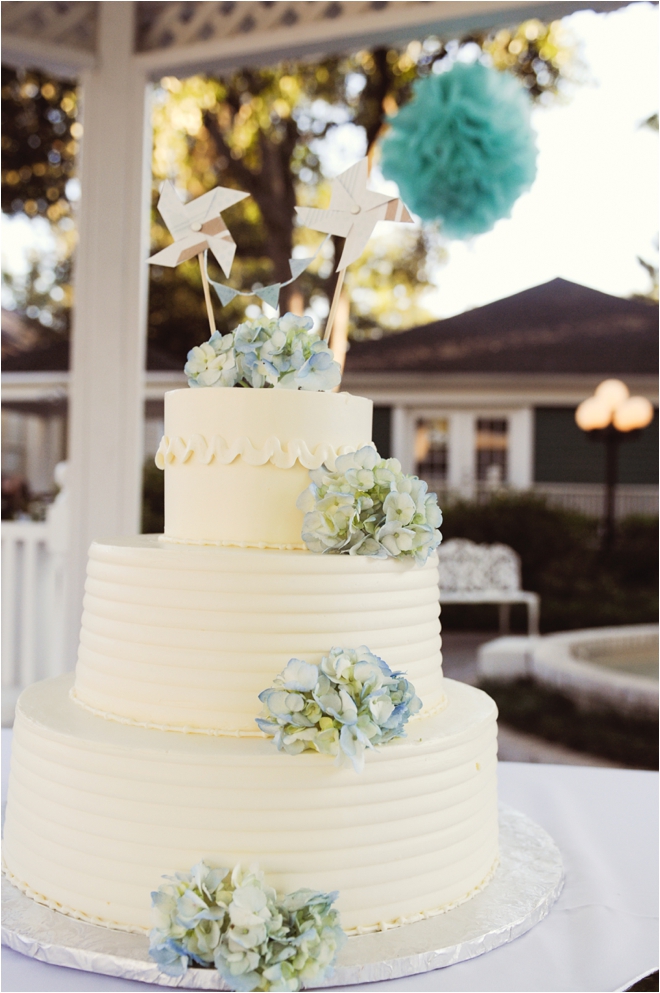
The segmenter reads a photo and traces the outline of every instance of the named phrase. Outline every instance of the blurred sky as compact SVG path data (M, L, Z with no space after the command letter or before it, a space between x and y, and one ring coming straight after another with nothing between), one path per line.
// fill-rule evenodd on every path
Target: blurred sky
M440 318L502 298L558 276L612 294L626 297L649 289L649 276L636 260L638 254L650 261L657 261L658 207L657 155L658 133L639 125L658 110L657 53L658 8L649 3L639 3L607 15L584 11L564 19L579 43L588 81L575 87L567 103L534 110L533 121L539 145L538 174L533 188L516 202L510 219L500 221L491 232L466 242L449 242L450 263L435 274L439 287L424 303Z
M657 65L657 7L649 3L636 3L606 16L584 11L564 19L580 46L580 56L585 68L585 81L572 89L565 101L535 109L533 117L539 144L538 175L532 190L517 201L510 219L501 220L491 232L465 242L449 242L449 263L431 274L438 288L423 300L430 312L441 318L493 301L559 276L615 295L626 296L649 289L649 276L636 260L638 255L655 262L657 258L657 166L658 134L642 124L658 110ZM46 220L3 216L2 266L19 277L27 271L30 248L53 253L54 246ZM326 173L335 175L364 153L364 136L351 124L337 128L322 157ZM388 225L387 237L396 237L396 227Z

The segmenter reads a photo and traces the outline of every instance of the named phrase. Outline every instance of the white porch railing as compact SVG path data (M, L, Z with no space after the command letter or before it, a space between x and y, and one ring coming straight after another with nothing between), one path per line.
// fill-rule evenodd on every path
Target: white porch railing
M604 485L583 483L534 483L530 491L545 498L551 506L579 512L594 517L602 517L604 502ZM621 484L616 488L615 501L616 516L620 519L632 515L657 515L659 492L657 485L643 485ZM485 503L492 498L494 490L486 486L481 487L470 496L449 491L444 480L427 478L429 489L437 493L441 504L449 502L455 497L465 497ZM505 487L501 492L514 492Z
M604 499L604 486L600 484L535 483L533 488L535 493L545 497L551 505L597 517L603 515ZM615 510L617 518L623 518L632 515L656 515L658 511L658 486L648 485L649 486L620 484L615 491Z
M53 504L46 522L20 521L3 521L1 527L2 551L2 595L1 618L2 661L1 665L2 687L2 726L12 723L15 704L22 688L37 680L57 675L71 667L72 661L64 658L67 582L66 521L66 496L63 490ZM64 468L58 465L59 477L63 482Z

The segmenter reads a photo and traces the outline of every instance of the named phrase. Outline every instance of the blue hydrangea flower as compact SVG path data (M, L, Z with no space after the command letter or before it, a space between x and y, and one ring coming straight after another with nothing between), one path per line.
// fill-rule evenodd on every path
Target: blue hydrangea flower
M326 466L310 471L311 485L298 497L297 506L304 514L302 537L308 549L318 553L339 553L380 557L412 557L421 565L440 543L442 516L435 493L428 493L427 484L416 477L402 473L398 460L381 458L373 447L366 446L358 451L338 457L333 471Z
M207 343L195 347L188 352L184 373L188 378L188 385L192 387L232 387L237 383L238 373L231 335L222 336L216 330Z
M222 336L216 331L206 343L190 350L185 370L190 387L232 387L236 385L258 388L277 388L328 391L340 384L341 370L327 344L312 329L312 319L289 314L277 319L260 318L242 323L232 333Z
M365 751L397 737L405 736L405 724L422 706L413 686L402 673L392 672L384 661L371 653L365 645L357 649L332 648L318 666L296 659L290 660L286 668L276 677L272 686L262 692L259 697L263 705L262 715L255 720L261 730L273 738L278 749L294 755L309 750L335 756L339 763L348 758L357 772L363 770Z
M301 890L281 897L269 886L256 865L244 870L240 865L231 870L212 868L203 860L188 873L177 873L152 894L154 927L150 935L150 955L168 976L182 977L190 964L216 968L232 990L247 991L298 991L303 981L320 980L332 970L337 954L347 939L340 925L338 912L332 905L338 893L325 894L309 890Z

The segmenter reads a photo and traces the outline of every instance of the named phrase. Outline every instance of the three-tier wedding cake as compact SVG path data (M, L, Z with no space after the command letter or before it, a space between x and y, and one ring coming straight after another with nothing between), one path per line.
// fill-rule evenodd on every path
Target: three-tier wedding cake
M29 686L17 704L4 852L6 874L36 901L76 917L113 928L148 931L152 897L164 875L183 874L154 901L162 912L153 955L163 967L181 973L189 962L215 965L242 989L292 989L329 966L338 945L334 898L344 931L355 934L413 922L466 902L490 880L498 860L495 704L480 690L442 677L436 552L441 517L435 497L393 459L381 459L372 444L372 401L331 390L339 383L340 368L309 320L287 316L254 320L191 351L186 369L192 389L174 390L165 397L165 432L155 461L165 471L165 534L94 542L90 550L77 672ZM177 223L171 265L212 243L225 193L221 187L184 207L165 190L160 210ZM346 244L355 255L374 224L355 227L360 210L382 212L393 198L365 191L366 161L338 177L337 205L315 214L346 214ZM263 875L240 875L257 862Z
M496 708L482 691L442 678L436 555L421 566L411 559L315 554L301 547L302 514L295 503L312 470L371 441L371 402L351 395L281 390L176 390L166 396L166 432L158 456L166 475L166 533L91 545L77 673L38 683L23 693L17 710L4 857L12 879L35 898L65 912L121 928L148 929L151 893L164 873L187 869L204 856L226 865L259 863L277 890L337 890L344 929L362 931L440 911L470 897L489 879L497 860L496 761ZM412 681L424 707L408 724L407 736L368 752L362 775L310 751L294 756L276 751L255 725L260 693L293 656L317 663L334 646L368 648Z

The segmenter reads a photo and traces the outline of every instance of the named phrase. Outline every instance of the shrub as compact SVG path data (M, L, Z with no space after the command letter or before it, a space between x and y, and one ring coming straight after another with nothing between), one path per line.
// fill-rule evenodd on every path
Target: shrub
M458 501L444 507L443 540L460 537L480 543L502 542L513 548L520 556L523 588L541 594L541 630L549 631L608 625L654 622L657 616L658 518L631 517L619 522L614 547L608 552L601 550L599 520L579 513L549 506L543 499L531 494L497 495L486 503ZM496 608L443 607L443 621L446 627L493 628ZM514 629L524 630L525 612L522 607L511 612Z
M510 727L581 752L607 759L629 767L654 770L658 768L658 720L650 717L641 718L624 714L606 707L585 711L581 710L576 703L559 691L541 686L527 678L511 682L483 681L479 684L497 703L500 721Z
M161 534L164 530L164 473L154 465L153 459L147 459L144 464L143 471L142 511L141 528L142 534Z

